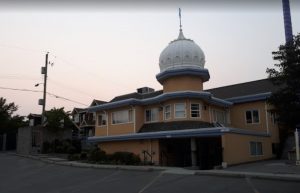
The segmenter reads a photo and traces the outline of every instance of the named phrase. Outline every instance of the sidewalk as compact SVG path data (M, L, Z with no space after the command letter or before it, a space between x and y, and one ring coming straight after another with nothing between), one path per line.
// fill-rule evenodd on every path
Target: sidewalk
M86 168L107 169L133 170L138 171L161 171L162 173L169 174L195 175L210 176L234 177L241 178L255 178L271 180L292 181L300 181L300 167L293 164L288 164L286 160L275 160L263 161L235 166L230 167L225 169L215 170L193 170L176 167L145 166L139 166L117 165L107 165L93 164L75 161L69 161L65 158L53 157L53 155L38 154L36 155L21 155L14 153L7 153L10 155L19 156L33 159L42 161L48 163L67 166L80 167Z

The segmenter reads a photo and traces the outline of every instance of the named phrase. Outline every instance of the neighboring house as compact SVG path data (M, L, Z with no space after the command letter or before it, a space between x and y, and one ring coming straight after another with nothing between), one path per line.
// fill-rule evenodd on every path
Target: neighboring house
M229 165L261 160L275 157L277 146L279 142L278 128L274 118L273 107L268 104L266 100L276 88L266 79L207 90L203 90L203 83L209 80L210 76L208 70L204 68L205 58L204 54L200 47L193 41L184 37L181 29L178 38L171 42L162 52L159 59L160 72L155 76L162 85L164 90L156 91L147 87L139 88L137 92L115 97L109 102L87 108L84 112L96 114L96 121L95 136L87 138L89 142L97 143L101 149L109 153L120 151L132 152L140 156L142 160L149 161L156 165L179 166L186 167L190 166L208 169L221 165Z
M29 126L34 126L41 125L42 115L40 114L34 114L30 113L27 117L29 121Z
M96 118L95 113L93 113L87 112L87 109L81 108L74 108L71 114L73 122L79 127L81 131L81 135L85 137L92 136L96 135L95 134L95 123ZM89 107L97 106L102 104L107 103L104 101L96 100L94 99Z
M29 123L28 127L23 127L18 129L17 144L17 153L23 154L40 153L41 153L42 147L44 142L50 142L54 140L55 139L71 139L75 137L78 132L77 130L80 129L74 124L67 128L65 127L63 119L61 122L61 127L62 131L58 133L54 133L48 130L46 126L47 122L43 125L41 124L42 116L39 114L30 114L28 115Z

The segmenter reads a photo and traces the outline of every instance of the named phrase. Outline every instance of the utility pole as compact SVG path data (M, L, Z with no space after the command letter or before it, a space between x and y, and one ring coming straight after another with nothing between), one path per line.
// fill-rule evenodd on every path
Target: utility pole
M46 97L47 81L47 77L48 61L48 56L49 52L47 52L45 60L45 66L41 68L41 74L44 74L44 81L43 85L44 85L43 95L43 99L40 99L38 104L43 106L42 111L42 125L45 121L45 111L46 101Z

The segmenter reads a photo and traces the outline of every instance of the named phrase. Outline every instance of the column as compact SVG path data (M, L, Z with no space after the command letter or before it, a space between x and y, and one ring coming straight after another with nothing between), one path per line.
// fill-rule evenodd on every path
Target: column
M197 147L196 140L195 138L191 138L191 157L192 167L197 167Z

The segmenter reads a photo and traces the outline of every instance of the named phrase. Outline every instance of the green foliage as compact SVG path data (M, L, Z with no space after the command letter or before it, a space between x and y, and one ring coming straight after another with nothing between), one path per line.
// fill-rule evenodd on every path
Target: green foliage
M81 154L69 154L68 157L69 162L70 161L74 161L81 160L80 155Z
M72 123L67 114L64 110L63 106L62 108L54 108L49 111L46 111L45 114L47 120L47 124L46 126L49 130L50 131L54 133L58 133L63 130L71 127L72 125Z
M55 139L54 141L50 142L47 141L43 143L43 146L42 153L62 153L73 154L80 153L81 151L81 149L80 140L69 140L71 139L61 140Z
M88 156L88 161L93 162L97 162L104 163L108 161L108 155L107 157L106 152L101 150L101 149L97 147L92 149L91 149Z
M298 34L292 41L284 45L280 46L278 51L272 52L274 61L275 60L279 62L274 65L276 68L268 68L266 72L269 74L269 77L274 84L279 86L281 88L269 98L268 102L276 107L278 116L278 122L290 128L295 128L296 125L300 123L300 34Z
M16 132L18 128L23 126L27 123L24 122L24 117L18 115L14 115L12 114L18 110L18 106L13 103L7 103L6 99L2 97L0 97L0 133Z
M136 155L130 152L116 152L110 156L112 157L110 158L113 163L118 164L132 165L136 165L140 164L141 161L139 156Z
M139 165L141 162L140 157L130 152L116 152L113 154L106 154L106 152L97 147L96 147L92 149L87 153L87 161L92 163L111 164L130 165ZM83 157L85 156L81 154L81 159L85 158Z

